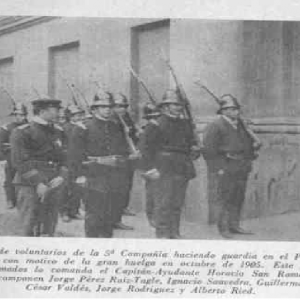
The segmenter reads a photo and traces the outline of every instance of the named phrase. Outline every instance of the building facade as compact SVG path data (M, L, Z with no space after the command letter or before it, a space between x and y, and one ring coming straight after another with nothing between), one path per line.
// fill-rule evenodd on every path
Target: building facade
M131 75L129 69L130 64L146 83L156 99L160 100L165 89L174 85L164 59L170 60L191 101L195 118L200 134L203 127L215 114L218 105L205 91L195 84L198 79L218 96L227 93L233 94L241 101L245 115L253 120L254 126L263 142L263 147L259 159L255 162L249 185L245 211L246 217L256 217L296 210L300 208L299 162L300 88L300 22L262 21L171 19L82 18L48 17L24 17L0 17L0 83L16 100L27 103L38 95L48 95L62 99L65 104L72 101L72 93L70 87L85 101L90 102L97 89L97 84L115 92L122 92L130 97L133 114L136 120L140 119L141 106L148 100L147 95ZM203 220L207 218L206 182L206 169L204 161L200 159L197 163L198 176L191 184L187 197L185 216L192 221ZM2 91L0 95L1 107L0 115L1 123L7 122L12 103L6 93ZM142 197L143 192L139 183L136 188L134 202L138 210L143 209Z

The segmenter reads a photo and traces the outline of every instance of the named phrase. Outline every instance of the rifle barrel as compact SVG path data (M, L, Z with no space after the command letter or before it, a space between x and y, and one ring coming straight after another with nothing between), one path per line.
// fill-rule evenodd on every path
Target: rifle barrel
M16 102L14 98L12 96L8 91L7 89L2 86L1 87L2 91L6 93L9 97L12 103L13 107L16 107Z
M71 85L75 90L76 88L76 90L80 95L83 99L87 107L89 106L88 102L83 93L77 86L74 86L76 85L72 83Z
M41 97L37 89L32 85L33 86L31 86L33 90L36 94L39 99Z
M149 90L145 83L133 69L131 65L129 68L131 73L132 73L132 74L140 84L143 88L147 94L148 96L148 97L152 103L152 104L157 105L157 102Z
M245 130L249 135L252 139L254 143L255 143L259 146L262 144L260 140L256 134L254 132L246 123L244 119L240 116L240 118L239 118ZM209 89L204 85L200 84L198 80L197 82L194 83L198 85L202 88L213 97L214 100L220 105L221 102L219 98Z
M179 81L176 75L175 71L171 65L169 60L165 59L164 59L171 73L175 83L176 87L177 93L179 93L179 97L183 103L184 105L185 114L189 121L191 129L193 133L194 141L196 142L197 146L201 147L201 141L199 137L196 129L196 125L192 114L192 110L190 102L182 85Z
M209 94L211 95L216 102L220 105L220 101L221 102L219 98L209 89L204 85L203 85L198 81L194 83L199 86L203 89Z
M139 152L139 151L136 147L132 139L129 134L129 128L122 116L119 113L115 112L122 125L124 132L125 136L129 149L132 155L133 154L138 154Z

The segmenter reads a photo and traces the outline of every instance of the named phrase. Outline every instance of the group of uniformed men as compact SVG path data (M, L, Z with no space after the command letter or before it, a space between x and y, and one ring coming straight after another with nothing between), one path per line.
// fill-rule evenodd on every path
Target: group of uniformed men
M32 101L33 117L27 122L27 110L24 105L17 105L13 112L15 119L12 123L2 127L0 133L0 144L2 160L6 160L4 187L9 208L17 207L20 214L24 236L54 236L59 214L64 222L83 217L79 207L84 206L84 227L86 237L113 237L113 229L134 230L123 222L121 217L125 214L134 215L128 208L134 173L139 168L145 181L146 201L146 213L150 225L154 227L157 238L178 239L182 237L180 233L180 218L189 181L196 177L194 162L202 153L208 165L208 192L210 207L210 222L216 221L220 234L225 238L232 238L236 234L246 234L250 233L240 227L240 215L245 196L247 177L251 170L251 163L256 157L257 147L240 119L240 106L236 98L230 95L224 95L220 99L219 117L206 127L201 146L196 138L190 123L184 114L184 105L176 90L167 90L158 106L147 102L144 108L144 118L147 122L143 128L138 128L132 120L128 111L129 104L126 96L102 91L96 94L89 109L89 114L76 105L71 105L65 109L64 121L59 120L62 101L51 98L40 98ZM133 151L128 139L130 139L137 151Z

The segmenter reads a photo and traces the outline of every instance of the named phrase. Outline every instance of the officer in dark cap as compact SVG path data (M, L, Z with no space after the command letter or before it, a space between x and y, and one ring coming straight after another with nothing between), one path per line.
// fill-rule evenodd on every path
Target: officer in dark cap
M146 103L143 108L143 118L146 123L142 126L142 130L145 131L149 131L153 130L152 127L160 126L157 120L161 115L161 113L158 107L151 103ZM153 215L154 209L154 190L152 182L154 181L146 177L143 177L145 181L146 201L146 214L149 222L151 226L155 227Z
M115 104L114 109L117 114L119 114L124 121L126 125L126 130L128 130L128 133L134 144L137 145L138 141L138 129L135 124L128 110L129 106L129 103L127 98L124 94L120 93L117 93L113 95ZM125 215L132 216L136 215L129 209L129 204L134 175L134 163L132 163L128 175L131 184L128 187L128 189L124 198L123 209L123 214Z
M123 129L120 123L112 119L114 103L111 94L104 92L95 96L92 106L94 116L90 119L85 121L83 126L78 126L74 128L69 146L68 164L70 173L73 181L82 186L85 194L85 231L86 237L112 237L115 224L119 222L123 207L123 198L128 188L129 183L128 172L128 158L130 154Z
M17 171L14 182L18 187L18 193L17 206L19 210L22 222L23 236L53 236L57 222L59 205L66 176L66 168L62 166L64 161L63 146L63 129L57 125L61 104L60 100L49 98L41 98L36 100L32 101L33 111L34 115L30 123L18 127L13 130L11 137L11 153L12 165Z
M10 209L14 208L16 204L16 195L15 188L13 184L13 179L15 175L16 171L12 166L10 157L11 151L11 147L9 141L12 130L17 127L26 123L27 123L27 109L25 105L21 103L16 103L12 112L10 115L13 117L13 121L8 124L4 125L0 127L0 155L1 159L6 161L5 166L5 173L4 188L6 196L7 206Z
M79 210L80 206L81 195L76 189L73 183L69 179L67 184L62 199L60 210L63 222L68 222L72 219L81 219L82 217ZM65 108L64 113L65 117L65 121L62 125L64 132L64 147L67 153L68 146L72 132L75 126L78 126L78 122L82 121L84 117L85 111L78 106L74 104Z
M162 114L157 120L158 126L147 127L141 137L140 147L142 155L142 166L145 171L144 175L148 180L152 180L154 201L153 224L156 229L156 238L169 238L176 239L181 238L180 231L180 224L181 210L184 203L186 190L188 186L188 182L196 176L194 167L191 156L194 140L193 132L188 120L182 117L183 113L183 106L175 90L167 90L160 105Z
M203 153L205 159L208 167L208 198L210 210L210 218L217 218L218 228L221 235L225 238L232 238L234 234L249 234L249 232L240 227L240 220L241 210L244 202L246 187L248 176L251 170L252 161L256 158L256 147L255 142L240 118L240 111L241 107L236 98L229 94L220 97L220 107L217 113L221 115L207 126L204 132L203 141L204 146Z

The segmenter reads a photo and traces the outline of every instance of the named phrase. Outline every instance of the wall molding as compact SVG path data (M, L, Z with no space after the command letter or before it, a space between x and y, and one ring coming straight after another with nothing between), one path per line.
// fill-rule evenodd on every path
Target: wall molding
M9 33L26 28L30 27L31 26L50 21L54 19L60 18L62 17L42 16L22 16L18 17L5 17L1 19L0 20L0 36Z
M264 118L251 118L251 128L259 134L268 134L266 133L275 134L300 134L300 118L290 117L268 117ZM198 117L195 121L197 126L197 130L201 133L204 129L206 125L214 120L217 116L209 116L205 117Z

